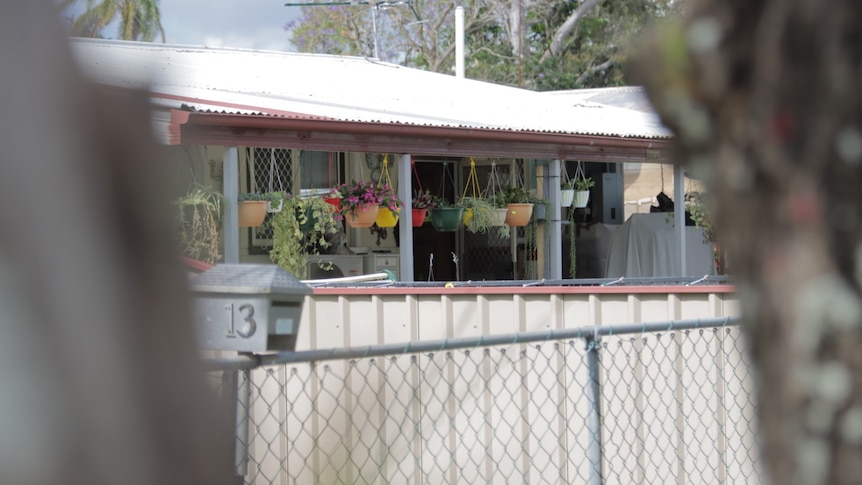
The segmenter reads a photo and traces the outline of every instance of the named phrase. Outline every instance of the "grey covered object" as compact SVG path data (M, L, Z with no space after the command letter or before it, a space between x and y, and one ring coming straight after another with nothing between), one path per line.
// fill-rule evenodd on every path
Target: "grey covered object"
M666 277L715 275L715 269L712 245L704 241L702 228L686 227L686 274L681 274L678 244L675 232L672 213L651 213L649 214L634 214L614 233L609 250L606 276L610 278L621 277Z

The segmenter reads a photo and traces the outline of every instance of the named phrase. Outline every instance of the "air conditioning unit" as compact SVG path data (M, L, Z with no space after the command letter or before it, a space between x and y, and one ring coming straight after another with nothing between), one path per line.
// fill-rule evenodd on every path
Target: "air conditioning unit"
M360 255L317 255L307 257L308 279L322 279L363 275L363 257Z

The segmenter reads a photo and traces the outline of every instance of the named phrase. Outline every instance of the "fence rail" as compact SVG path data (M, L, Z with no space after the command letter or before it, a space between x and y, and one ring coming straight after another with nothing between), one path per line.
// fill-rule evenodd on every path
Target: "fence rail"
M237 470L252 484L343 484L366 483L460 484L464 483L521 484L759 483L761 475L754 438L756 428L750 369L745 356L742 333L733 319L712 319L572 329L350 349L334 349L214 360L224 395L235 404L238 425Z

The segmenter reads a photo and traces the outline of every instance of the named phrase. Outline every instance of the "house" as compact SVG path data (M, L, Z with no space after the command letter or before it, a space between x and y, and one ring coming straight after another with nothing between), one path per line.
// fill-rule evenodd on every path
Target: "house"
M226 262L267 262L268 234L237 228L236 203L238 192L275 190L323 192L340 180L377 178L384 157L408 209L412 185L450 196L460 194L470 158L475 159L485 180L494 168L549 200L551 208L536 256L523 248L523 239L491 242L457 234L438 234L427 227L412 229L409 209L403 211L397 234L372 234L365 230L348 230L337 249L346 254L348 246L379 250L401 281L484 279L563 278L566 254L562 251L564 235L559 205L559 173L573 175L577 162L585 162L587 173L598 181L591 203L592 222L620 224L625 214L626 173L645 164L672 172L667 152L670 134L654 113L644 109L636 88L542 93L407 68L366 58L182 46L90 39L72 39L71 48L86 76L100 84L147 87L152 92L153 126L161 141L180 150L200 183L223 186L227 206L222 237ZM377 257L339 254L345 262L368 271L378 269ZM676 169L675 193L683 192L681 171ZM676 238L685 239L681 223Z

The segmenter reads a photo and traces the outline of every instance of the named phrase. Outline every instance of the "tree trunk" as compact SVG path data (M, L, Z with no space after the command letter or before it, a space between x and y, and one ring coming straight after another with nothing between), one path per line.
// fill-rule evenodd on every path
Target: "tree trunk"
M600 4L604 0L585 0L581 5L577 7L563 23L555 31L548 49L542 56L541 62L552 56L559 56L562 51L565 40L572 32L583 17L593 8Z
M658 29L637 65L653 102L679 142L678 160L686 162L692 172L702 174L713 197L718 236L728 249L743 308L756 375L763 464L774 484L858 484L862 473L862 306L859 287L862 276L862 189L862 124L862 2L849 0L708 0L692 6L686 19Z

